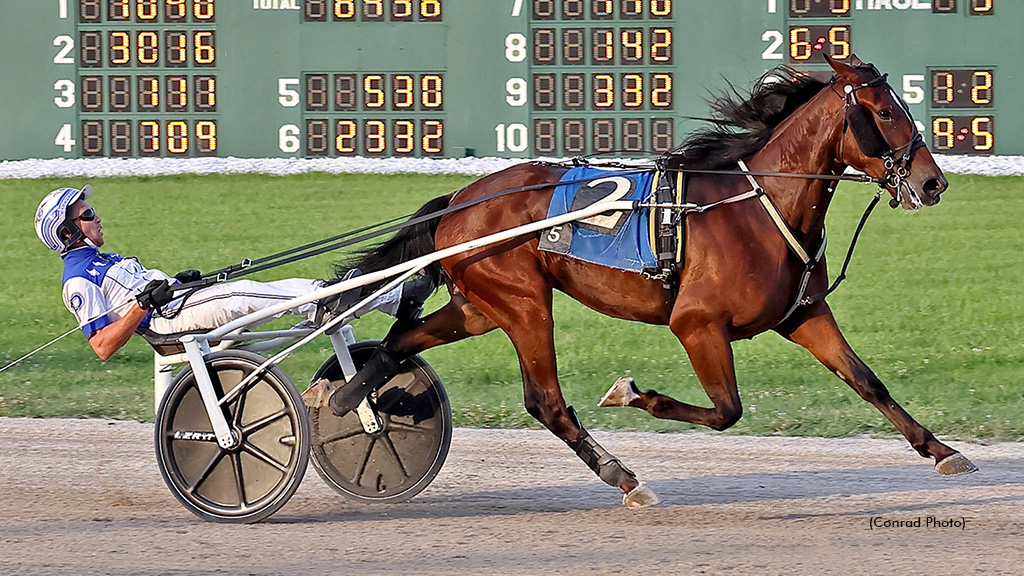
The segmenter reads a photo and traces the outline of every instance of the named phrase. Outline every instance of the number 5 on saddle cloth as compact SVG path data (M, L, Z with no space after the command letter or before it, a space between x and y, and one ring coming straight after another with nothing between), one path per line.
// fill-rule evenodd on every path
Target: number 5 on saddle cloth
M659 279L668 279L681 263L683 242L682 219L672 207L653 208L649 206L640 206L631 212L618 211L604 213L568 224L555 226L542 232L538 249L613 268L648 274ZM601 202L631 200L645 204L678 205L683 202L682 178L675 178L681 182L675 187L668 173L659 171L616 170L587 166L569 169L562 177L552 197L547 216L551 218Z

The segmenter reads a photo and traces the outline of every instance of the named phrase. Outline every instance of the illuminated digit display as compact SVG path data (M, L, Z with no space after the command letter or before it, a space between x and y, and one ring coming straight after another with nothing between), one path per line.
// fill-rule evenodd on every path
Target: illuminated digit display
M794 18L815 17L819 18L824 17L846 17L850 16L851 10L851 0L787 0L789 5L789 16Z
M532 33L532 62L536 65L557 65L584 64L588 62L592 64L615 64L638 65L648 64L667 65L673 62L672 29L667 27L642 28L636 27L604 27L584 28L574 27L561 29L547 28L535 28Z
M832 74L825 57L849 62L855 53L888 74L888 83L918 121L930 150L939 154L1024 154L1024 114L1009 96L1024 91L1018 46L1024 1L986 0L765 0L748 2L641 0L28 0L6 3L0 25L5 50L0 62L0 110L6 111L0 136L0 161L31 158L232 156L239 157L566 157L595 154L649 157L672 149L704 124L710 100L721 91L745 93L761 73L783 65L826 81Z
M994 154L995 148L994 119L990 116L949 115L949 116L932 116L932 149L939 152L962 154Z
M140 112L152 112L159 111L161 106L161 77L149 75L142 75L138 77L138 108Z
M211 115L217 111L216 34L214 28L216 0L78 0L78 63L83 72L79 77L82 154L88 156L185 156L218 154L217 119Z
M615 15L615 0L592 0L591 17L594 19L612 19Z
M336 73L320 72L305 75L304 102L303 110L311 114L304 124L306 132L304 152L309 156L348 156L362 154L373 156L393 155L404 156L421 155L430 156L444 154L442 119L409 117L413 114L440 112L444 110L444 75L440 73ZM321 117L324 112L340 112L341 119Z
M302 5L303 21L308 22L390 22L437 22L442 21L443 0L299 0Z
M170 23L181 23L186 22L189 12L186 0L165 0L165 10L164 21Z
M937 108L987 108L993 106L994 81L994 71L990 69L951 69L947 70L932 70L931 75L931 106Z
M824 54L836 60L844 60L849 58L852 53L851 48L851 31L849 26L794 26L789 28L789 62L794 64L813 63L825 63Z
M969 15L990 15L994 14L994 4L995 0L970 0L969 9Z
M674 15L673 0L531 0L530 60L534 70L528 85L533 89L530 110L539 115L532 120L532 153L542 156L565 156L590 153L635 152L639 154L665 151L675 145L673 133L675 121L664 118L653 120L643 115L652 110L673 111L673 90L674 38L675 28L669 24Z

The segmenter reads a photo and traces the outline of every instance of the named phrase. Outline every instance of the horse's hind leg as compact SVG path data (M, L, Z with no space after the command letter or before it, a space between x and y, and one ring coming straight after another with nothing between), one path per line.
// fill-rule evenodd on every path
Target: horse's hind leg
M401 371L401 362L426 349L484 333L498 327L495 323L482 314L457 291L452 291L452 297L448 304L422 319L395 321L385 338L353 379L344 383L336 383L330 397L330 405L333 412L340 416L354 409L369 394Z
M454 342L470 337L480 335L497 328L497 324L481 313L457 290L451 290L451 300L443 307L423 318L409 321L399 321L394 324L383 341L381 346L397 357L407 358L433 347Z
M968 473L978 470L973 464L959 453L936 439L932 433L917 422L891 397L886 387L862 360L857 356L841 333L833 315L826 305L821 304L820 309L790 331L779 331L782 335L806 348L824 365L849 385L864 399L876 407L907 439L922 456L934 458L936 471L944 475L955 475Z
M596 441L580 423L571 407L567 406L558 383L554 342L551 302L551 288L543 282L544 275L541 270L531 269L531 282L514 285L502 284L501 275L491 270L486 276L481 264L466 271L465 276L473 275L473 285L487 287L487 295L470 293L469 298L481 312L494 319L510 338L518 354L524 386L524 402L526 410L554 434L564 441L593 472L607 484L620 488L624 492L623 502L627 507L636 508L655 504L659 500L650 489L638 482L636 476ZM518 263L504 267L521 271L528 269L528 263Z

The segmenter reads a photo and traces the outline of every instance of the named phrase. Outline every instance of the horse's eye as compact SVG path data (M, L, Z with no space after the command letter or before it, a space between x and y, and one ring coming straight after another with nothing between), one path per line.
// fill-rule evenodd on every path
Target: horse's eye
M883 109L877 112L878 117L883 120L888 121L892 119L892 115L890 110L887 109Z

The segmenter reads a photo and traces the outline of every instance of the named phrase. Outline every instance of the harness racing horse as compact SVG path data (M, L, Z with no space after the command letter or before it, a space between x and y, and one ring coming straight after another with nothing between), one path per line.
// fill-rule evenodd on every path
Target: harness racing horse
M804 298L804 294L823 294L828 285L825 261L795 257L801 250L813 255L824 241L823 226L837 178L848 166L870 175L893 196L889 204L911 210L938 203L948 183L924 144L907 108L876 68L853 57L849 64L830 60L834 75L829 83L783 68L766 75L744 102L724 95L712 105L719 118L665 157L669 169L688 173L687 201L715 208L690 214L685 220L685 266L677 271L677 295L672 299L663 281L538 250L539 233L525 234L499 244L471 250L440 260L452 300L425 318L397 322L358 376L333 392L329 403L335 414L345 414L399 369L399 363L421 351L500 328L511 338L521 365L526 410L571 447L604 482L622 489L627 507L655 504L658 498L588 434L564 399L559 386L553 337L552 290L557 289L604 315L668 326L683 346L713 408L690 405L651 390L641 393L629 379L619 379L601 404L639 407L655 417L685 421L725 431L742 417L731 343L772 329L806 349L890 420L922 456L934 458L936 471L947 476L975 471L974 465L913 419L890 395L885 386L849 346L824 298ZM506 190L514 191L406 228L353 263L364 271L379 270L489 234L545 219L555 183L568 167L554 164L524 163L485 177L455 193L432 200L416 212L419 217ZM793 174L822 176L796 179Z

